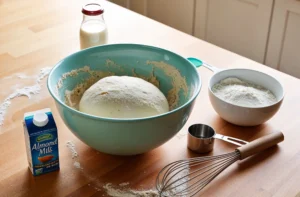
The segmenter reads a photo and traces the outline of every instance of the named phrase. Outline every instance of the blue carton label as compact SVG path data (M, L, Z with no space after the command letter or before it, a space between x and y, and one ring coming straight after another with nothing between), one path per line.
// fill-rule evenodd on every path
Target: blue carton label
M31 114L35 112L25 114L24 119L24 127L27 155L30 168L34 176L57 170L59 169L59 159L58 140L57 129L51 110L47 109L42 111L48 116L48 121L46 125L42 126L36 126L33 119L34 114Z

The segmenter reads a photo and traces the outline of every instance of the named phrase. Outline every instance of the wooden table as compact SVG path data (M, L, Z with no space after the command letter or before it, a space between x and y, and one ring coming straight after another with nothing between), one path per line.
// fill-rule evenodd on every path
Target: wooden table
M149 189L154 188L155 178L159 170L169 162L197 155L187 150L185 132L188 126L194 123L205 123L214 127L219 133L232 136L250 141L278 129L282 130L286 140L277 146L257 155L232 165L221 174L208 186L200 193L204 196L267 196L300 196L300 147L299 143L300 135L300 104L299 80L240 56L205 42L115 5L107 2L101 2L105 8L105 17L109 30L109 43L116 43L122 42L131 43L141 43L157 46L171 50L185 57L191 56L200 58L212 65L224 68L239 67L256 69L268 73L282 81L286 91L284 102L279 112L265 124L255 127L240 127L227 123L218 116L210 104L207 91L207 83L212 73L203 67L199 69L203 85L192 114L186 125L178 135L157 149L138 156L120 157L108 155L97 152L80 141L71 133L63 123L58 114L53 101L48 92L44 79L41 93L30 99L26 97L14 99L6 114L4 124L1 128L0 135L0 196L106 196L103 185L107 183L118 184L129 181L129 187L136 189ZM1 0L0 8L0 103L14 90L12 88L32 84L33 79L19 79L14 73L23 73L27 75L33 75L38 73L40 68L53 65L66 56L79 50L79 27L82 18L81 11L81 2L68 0L61 1L57 0L50 1L42 0ZM37 177L33 177L28 168L22 124L24 112L36 110L49 107L53 110L59 131L60 171L54 172ZM230 152L236 147L221 141L216 141L215 150L208 155L215 155ZM83 169L74 168L71 152L65 145L70 139L74 142L79 155L77 159Z

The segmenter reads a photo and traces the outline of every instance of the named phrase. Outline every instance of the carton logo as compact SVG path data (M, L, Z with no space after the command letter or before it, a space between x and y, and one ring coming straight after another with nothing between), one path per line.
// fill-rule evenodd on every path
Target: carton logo
M53 139L53 135L51 134L45 134L38 136L36 139L37 142L41 142L46 140L50 140Z

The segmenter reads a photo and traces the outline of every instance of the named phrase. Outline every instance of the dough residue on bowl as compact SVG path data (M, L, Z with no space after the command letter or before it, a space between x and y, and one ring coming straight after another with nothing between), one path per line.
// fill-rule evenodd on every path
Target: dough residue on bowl
M85 91L100 79L104 78L105 77L114 75L114 73L110 72L96 71L92 71L89 69L90 76L83 82L76 85L74 89L72 90L66 90L65 93L64 98L65 96L65 103L69 106L73 108L78 110L79 103L82 96Z
M168 91L167 98L169 105L170 110L174 109L178 106L180 90L182 90L184 96L187 98L188 94L188 88L185 77L182 76L179 71L174 67L164 62L146 61L147 65L152 65L153 70L149 76L143 76L136 73L134 69L132 71L132 76L144 79L159 88L160 84L159 80L157 78L154 74L154 69L158 68L164 71L164 73L172 79L172 88ZM103 71L91 70L89 66L86 65L81 68L75 69L63 74L61 78L58 81L57 86L57 90L63 87L64 80L65 80L69 77L74 77L78 76L78 74L82 72L89 73L90 76L88 77L82 82L78 84L71 90L65 90L64 94L65 102L67 105L77 110L78 110L78 106L81 98L84 92L95 83L102 78L115 75L115 73L109 71L105 72ZM111 60L106 60L105 66L110 67L117 69L122 73L124 70L122 67Z
M157 68L163 69L166 75L171 77L173 81L172 82L173 88L168 92L167 99L169 103L171 109L173 109L177 106L179 99L179 92L182 88L184 96L187 97L188 95L188 88L185 77L182 77L179 71L174 67L162 61L161 62L151 61L147 61L148 66L150 64L154 65Z

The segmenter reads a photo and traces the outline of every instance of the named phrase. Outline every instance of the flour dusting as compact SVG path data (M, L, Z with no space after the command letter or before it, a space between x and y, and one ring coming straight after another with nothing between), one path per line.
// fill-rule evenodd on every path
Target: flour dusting
M24 86L26 87L16 89L16 90L7 97L4 100L0 105L0 126L2 126L4 121L5 115L8 108L11 104L11 100L18 97L25 96L31 99L32 96L40 93L41 88L41 84L40 84L43 79L44 78L49 74L52 68L51 67L41 68L40 72L37 77L36 82L34 85L30 86ZM22 79L27 78L29 78L27 76L23 74L19 74L18 77Z
M114 186L110 183L105 184L103 187L106 191L109 196L114 197L159 197L159 195L157 191L153 190L146 190L142 191L129 189L119 188L118 188Z
M26 79L35 78L35 76L29 76L23 73L17 73L16 76L20 79Z
M79 169L83 169L78 161L75 161L73 165L77 168Z
M158 197L160 196L159 192L155 189L143 190L134 190L127 187L126 186L130 184L126 182L124 183L119 184L119 188L118 186L114 186L110 183L105 184L103 187L108 195L114 197ZM186 197L186 196L183 191L185 191L188 187L188 183L187 183L189 179L188 177L189 169L186 169L178 172L176 176L174 175L173 180L172 178L173 181L179 179L176 183L172 184L172 189L171 189L167 191L163 192L163 195L170 196L179 196L178 194L182 194L180 196L182 197Z
M176 137L179 139L185 138L187 135L187 131L186 130L182 130L176 134Z
M127 182L123 182L125 183L120 183L119 186L123 187L129 185L131 183Z
M76 150L75 144L71 141L67 141L66 144L66 145L69 149L70 150L72 159L76 159L75 160L73 164L74 167L78 169L83 169L81 166L80 162L78 160L78 154Z
M75 144L71 141L67 141L66 145L69 149L70 150L72 155L72 159L76 158L78 155L77 150L76 152Z
M84 92L79 104L79 109L81 112L88 113L92 115L103 117L116 118L138 118L152 116L161 114L169 111L169 105L167 100L163 93L154 85L142 79L136 77L126 76L111 76L102 79L95 83L94 85Z
M53 67L46 67L41 69L36 81L38 83L40 83L42 79L43 79L47 76L48 76L52 68Z

